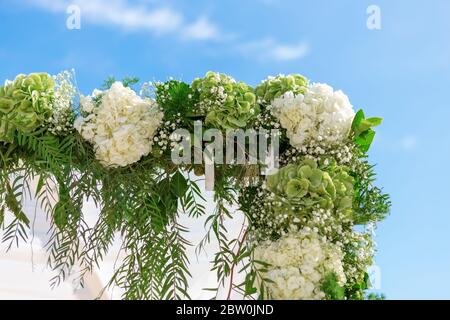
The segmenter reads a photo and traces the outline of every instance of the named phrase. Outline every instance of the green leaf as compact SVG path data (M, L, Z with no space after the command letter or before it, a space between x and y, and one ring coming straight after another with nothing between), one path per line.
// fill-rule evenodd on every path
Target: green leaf
M110 76L107 77L104 82L102 86L103 91L104 90L106 90L110 89L110 88L115 81L116 83L116 79L115 77L110 75Z
M0 229L3 225L5 216L5 208L3 205L0 209Z
M36 189L35 196L37 197L42 189L44 185L45 181L45 179L44 175L40 175L39 178Z
M374 117L369 118L365 119L364 112L360 109L356 114L353 120L352 125L352 130L354 134L353 139L358 146L361 151L366 152L368 151L373 140L376 132L371 129L377 126L382 123L382 118Z
M188 189L188 184L184 176L178 171L172 176L171 187L171 189L174 194L179 198L183 197L186 193Z
M17 199L18 195L20 198L21 194L22 193L18 193L14 194L15 187L14 190L10 185L9 183L6 183L6 191L5 202L7 206L15 216L17 220L23 223L28 227L29 227L30 222L28 218L24 212L23 213L22 207L18 200Z
M353 120L352 125L351 127L353 131L357 131L356 130L361 122L365 117L364 113L362 109L360 109L355 115L354 119Z
M376 132L371 129L370 129L359 135L360 136L355 137L354 142L358 145L360 150L364 152L367 152L369 149L373 140Z
M365 119L367 121L370 123L371 123L372 127L374 127L380 125L382 123L383 119L378 117L373 117Z
M381 118L369 118L371 119L366 119L362 120L358 127L356 131L357 135L359 135L364 132L380 124L381 124L382 120Z
M382 118L374 117L369 118L365 119L363 110L359 110L356 114L353 120L352 125L351 127L355 137L359 137L358 136L374 127L379 126L382 122Z
M363 286L364 285L363 289L366 290L364 289L369 289L371 286L370 278L368 273L366 272L364 275L364 282Z
M247 274L245 280L245 292L247 295L251 295L257 292L257 288L254 287L254 282L256 277L256 273L255 272L251 272Z
M127 77L129 76L125 77L122 81L122 82L125 88L126 87L131 87L139 82L139 78L135 77Z
M63 230L66 225L67 225L68 219L68 212L67 212L64 204L60 202L59 202L54 206L53 220L55 224L59 229L59 230Z
M156 212L158 213L153 213L151 219L151 224L152 228L156 233L160 233L164 231L166 226L168 223L169 222L168 217L164 212Z

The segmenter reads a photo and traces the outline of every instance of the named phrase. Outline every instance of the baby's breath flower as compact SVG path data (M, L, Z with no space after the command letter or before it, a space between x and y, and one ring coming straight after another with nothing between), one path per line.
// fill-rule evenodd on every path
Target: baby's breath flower
M74 84L74 75L73 71L64 71L53 77L55 83L55 87L52 116L48 119L45 124L50 132L56 135L65 135L73 130L73 124L75 117L73 106L73 102L77 92L77 90Z

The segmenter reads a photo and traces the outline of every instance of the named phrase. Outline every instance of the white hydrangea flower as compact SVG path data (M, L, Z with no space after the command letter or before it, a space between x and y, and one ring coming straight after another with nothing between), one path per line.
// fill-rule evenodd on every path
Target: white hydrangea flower
M327 274L331 272L335 273L340 285L344 285L346 281L342 262L343 256L342 252L339 247L331 243L326 242L318 233L305 228L297 232L291 232L276 241L266 241L256 246L253 259L266 262L270 265L265 276L272 281L265 283L273 299L302 300L312 300L323 299L325 295L321 288L322 281Z
M305 94L294 95L292 92L288 92L273 101L271 106L282 127L287 130L287 135L292 146L300 148L311 140L319 138L326 143L336 143L340 142L346 138L349 132L355 114L352 106L347 96L341 91L335 91L329 85L317 83L310 86Z
M140 160L142 156L149 154L152 148L153 138L163 118L163 114L159 109L155 101L148 99L143 99L136 94L132 89L124 87L121 82L115 82L110 89L104 92L95 91L92 96L97 96L101 95L101 99L96 107L94 103L90 97L84 97L81 101L82 111L89 114L86 118L76 118L74 126L87 141L93 143L97 159L99 159L104 165L113 167L124 166L134 163Z
M94 108L94 104L91 97L81 96L80 99L80 103L81 109L83 112L90 113L92 112Z

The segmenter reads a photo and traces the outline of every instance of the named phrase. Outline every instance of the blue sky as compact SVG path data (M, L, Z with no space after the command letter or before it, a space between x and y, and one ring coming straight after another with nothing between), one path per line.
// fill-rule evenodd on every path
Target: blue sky
M171 76L188 82L210 70L223 72L254 85L271 74L286 73L301 73L316 82L326 82L346 92L356 109L363 107L367 114L386 118L371 149L371 161L377 163L378 184L391 194L393 204L391 216L377 229L378 254L376 260L382 272L382 291L391 299L450 298L450 212L448 203L450 174L446 165L450 159L449 132L450 106L446 97L450 89L450 2L446 0L412 1L404 0L323 0L309 1L255 0L201 1L151 0L147 1L103 0L0 0L0 79L12 79L16 74L40 71L54 73L75 67L79 87L85 94L100 86L107 75L136 76L143 80L164 80ZM81 30L66 29L66 9L69 3L78 4L81 10ZM381 10L381 30L368 30L366 8L372 4L378 5Z

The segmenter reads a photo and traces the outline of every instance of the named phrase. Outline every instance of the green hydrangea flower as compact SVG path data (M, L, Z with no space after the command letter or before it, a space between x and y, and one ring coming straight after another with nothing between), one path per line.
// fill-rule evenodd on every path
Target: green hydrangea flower
M219 129L235 129L247 127L256 117L259 113L259 108L256 103L256 98L253 88L241 82L237 82L232 78L223 74L212 72L208 72L204 78L198 78L193 81L192 87L198 94L197 108L199 112L206 115L205 122Z
M267 177L267 188L276 195L278 201L284 204L279 208L280 212L292 211L293 207L308 209L318 205L324 209L335 209L340 210L347 215L351 215L352 211L354 188L354 180L348 173L345 167L332 163L326 166L319 166L317 162L307 158L298 164L291 164L282 168L275 174Z
M271 77L266 80L264 80L261 84L257 86L255 90L258 101L264 104L269 104L276 98L280 97L285 93L290 91L296 94L304 94L309 83L307 79L301 75L297 74L294 74L286 76L280 75L275 77Z
M19 130L25 132L31 132L44 123L52 114L52 106L54 95L54 88L55 84L53 78L49 75L45 73L34 73L27 75L18 75L13 82L6 83L0 89L0 141L11 142L15 130Z

